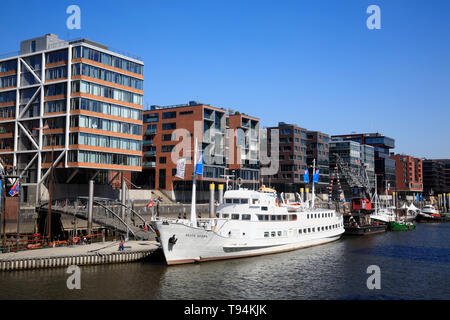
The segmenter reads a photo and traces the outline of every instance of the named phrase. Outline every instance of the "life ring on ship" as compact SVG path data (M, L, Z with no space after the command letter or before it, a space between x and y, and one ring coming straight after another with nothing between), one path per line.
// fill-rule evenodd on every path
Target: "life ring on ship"
M73 237L73 241L72 239L73 243L75 243L76 245L76 242L77 244L80 239L80 237Z

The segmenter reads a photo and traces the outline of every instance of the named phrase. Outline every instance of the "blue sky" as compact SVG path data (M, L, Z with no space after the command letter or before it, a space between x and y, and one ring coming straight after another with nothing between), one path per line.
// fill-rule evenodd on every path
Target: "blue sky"
M63 39L85 37L142 57L145 63L145 103L161 105L179 104L194 100L243 112L261 118L262 126L272 126L282 121L334 135L355 132L380 132L396 139L396 152L431 158L450 158L450 1L401 0L379 1L348 0L342 1L264 1L259 0L159 1L1 1L0 8L0 53L17 51L21 40L55 32ZM381 9L381 30L369 30L366 26L366 7L376 3ZM71 3L81 7L81 30L68 30L66 9Z

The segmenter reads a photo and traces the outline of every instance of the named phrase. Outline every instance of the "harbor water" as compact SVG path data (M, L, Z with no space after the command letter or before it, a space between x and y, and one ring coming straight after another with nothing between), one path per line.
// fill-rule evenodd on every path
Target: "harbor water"
M318 299L450 299L450 223L435 224L418 224L416 230L404 232L389 232L360 237L345 237L333 243L275 255L167 267L160 259L154 258L150 261L109 265L81 266L81 290L69 290L66 283L69 276L64 268L5 272L0 272L0 299L198 299L265 299L269 300ZM367 268L372 265L379 266L381 273L381 289L368 290L367 280L373 273L367 273Z

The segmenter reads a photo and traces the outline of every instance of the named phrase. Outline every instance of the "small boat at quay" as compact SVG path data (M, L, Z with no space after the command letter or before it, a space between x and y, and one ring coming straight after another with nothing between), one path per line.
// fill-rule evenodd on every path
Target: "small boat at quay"
M390 232L391 231L408 231L413 230L417 227L416 226L415 224L411 222L401 221L392 221L388 224Z
M349 213L344 216L344 223L345 235L354 235L361 236L379 233L385 232L387 229L387 224L375 222L371 221L370 214L364 213Z
M418 222L432 222L430 223L437 222L449 222L450 218L441 216L441 215L437 209L432 205L425 205L421 210L416 216L415 220Z

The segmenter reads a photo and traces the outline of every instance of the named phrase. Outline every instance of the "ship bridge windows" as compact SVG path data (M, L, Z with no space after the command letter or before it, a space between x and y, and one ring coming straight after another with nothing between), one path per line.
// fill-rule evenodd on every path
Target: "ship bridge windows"
M229 214L222 214L222 218L228 219L229 218Z
M225 198L225 203L230 204L247 204L249 203L249 199L245 198L244 199L236 198L227 198L226 200Z
M239 216L241 215L238 214L231 214L231 219L234 220L239 220Z
M251 215L249 214L243 214L242 216L242 220L251 220Z

